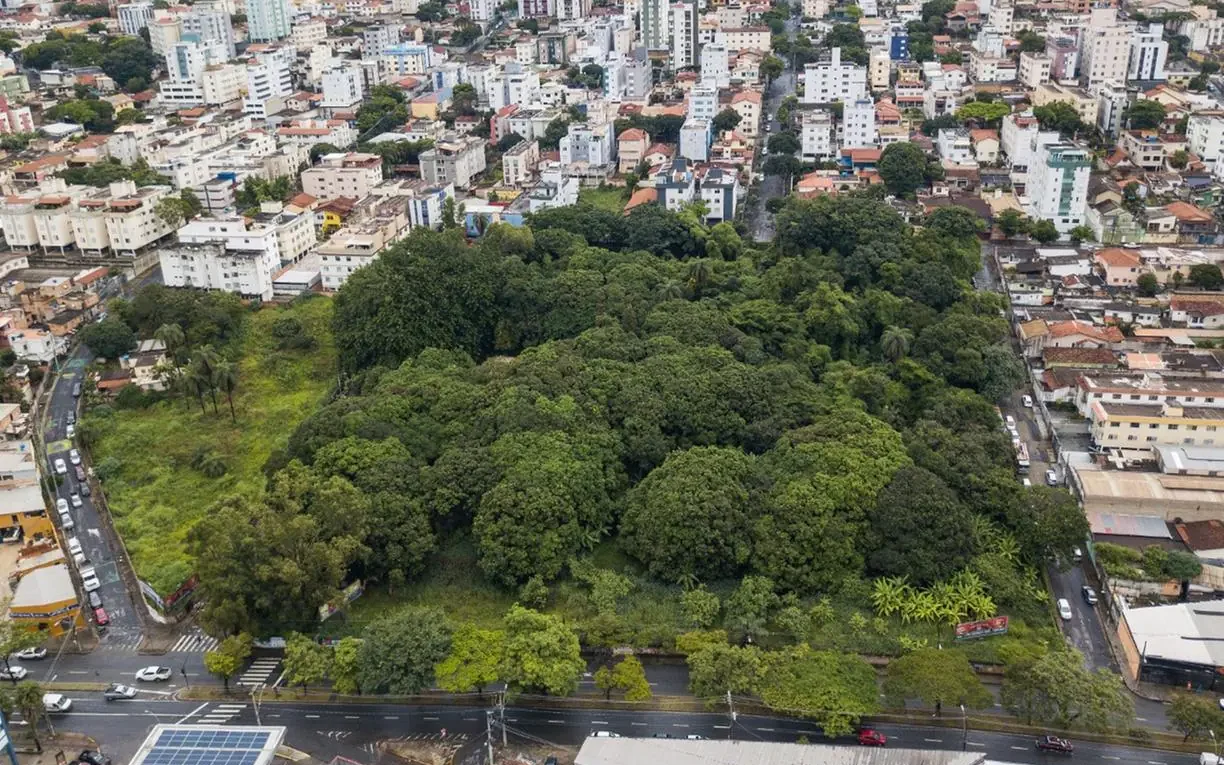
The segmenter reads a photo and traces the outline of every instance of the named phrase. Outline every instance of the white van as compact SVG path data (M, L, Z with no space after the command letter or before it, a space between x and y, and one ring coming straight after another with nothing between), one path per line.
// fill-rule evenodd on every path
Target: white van
M1067 599L1061 597L1057 602L1057 606L1060 617L1065 621L1070 621L1072 618L1072 612L1071 607Z
M43 702L45 711L50 712L66 712L70 710L72 705L71 700L62 694L56 693L48 693L43 695Z

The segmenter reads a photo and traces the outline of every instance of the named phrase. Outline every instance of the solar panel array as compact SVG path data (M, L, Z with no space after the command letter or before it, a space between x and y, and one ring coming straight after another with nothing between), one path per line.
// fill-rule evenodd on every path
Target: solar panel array
M273 735L270 731L212 730L195 730L174 729L163 731L143 761L143 765L255 765Z

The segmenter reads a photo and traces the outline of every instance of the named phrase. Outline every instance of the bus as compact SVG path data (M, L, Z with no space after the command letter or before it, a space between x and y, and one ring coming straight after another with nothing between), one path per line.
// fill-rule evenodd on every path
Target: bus
M1016 446L1017 454L1017 463L1021 473L1029 471L1030 463L1028 449L1026 444L1022 442Z

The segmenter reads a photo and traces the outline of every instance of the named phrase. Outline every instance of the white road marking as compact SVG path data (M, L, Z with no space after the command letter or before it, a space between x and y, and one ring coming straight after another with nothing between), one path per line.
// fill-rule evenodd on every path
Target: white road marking
M1148 761L1148 765L1166 765L1165 763L1156 761Z
M437 717L431 717L427 716L422 718L423 720L428 721L436 721L440 719Z
M1137 721L1146 722L1148 721L1147 718L1140 717L1136 717L1136 719Z
M971 742L967 742L969 746L982 747L987 746L983 743L969 741Z
M1115 760L1120 760L1120 757L1114 756L1110 756L1102 755L1102 759Z
M633 726L645 727L649 724L641 722L640 722L631 722L630 725Z
M82 675L90 673L86 670L70 670L66 673L73 675Z
M713 727L716 729L722 729L726 730L731 728L731 726L727 725L714 725Z
M550 719L545 722L552 724L564 724L564 720L554 719Z
M941 739L924 738L924 741L930 743L942 743L942 739Z
M344 715L345 719L360 719L359 716L355 715Z
M606 725L611 724L607 721L595 720L591 720L592 724Z
M205 708L209 704L206 702L200 705L185 716L179 720L177 724L182 724Z
M1013 750L1020 751L1028 751L1028 747L1013 746L1009 747Z
M384 718L382 719L389 720L397 720L400 718L397 716L384 716Z
M311 719L318 719L320 715L314 715L308 714L304 716L306 717L304 718Z
M674 726L673 727L683 728L687 728L690 726L686 724L682 724L676 723L672 725Z
M770 732L774 732L775 730L776 729L772 728L759 727L755 729L759 731Z

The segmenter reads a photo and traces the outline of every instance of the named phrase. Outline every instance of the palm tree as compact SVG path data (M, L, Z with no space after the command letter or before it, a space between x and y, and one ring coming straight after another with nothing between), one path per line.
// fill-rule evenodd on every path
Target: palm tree
M216 368L222 360L211 345L205 345L198 350L193 363L193 373L199 380L202 386L210 392L215 414L219 412L216 396Z
M885 357L891 362L895 363L901 360L908 353L913 337L912 332L908 329L894 326L890 326L885 329L881 338L881 348Z
M221 360L215 365L213 373L213 382L215 386L225 392L228 400L232 420L236 425L236 417L232 398L238 382L236 369L233 363L227 360Z
M675 280L667 280L659 289L659 296L661 300L682 299L684 296L683 284Z
M688 270L687 276L688 286L694 297L700 297L702 292L709 282L711 274L710 264L707 259L702 258L693 261Z
M206 389L199 377L193 373L182 376L179 380L179 386L185 395L195 397L200 404L202 413L206 413L203 395Z
M177 355L185 342L185 336L180 326L174 323L167 323L158 327L154 333L154 337L165 345L167 358L170 363L172 377L178 374L178 360Z
M38 736L38 726L44 716L43 694L41 688L35 683L28 680L19 684L13 691L13 705L22 715L28 726L37 751L42 752L41 743Z

